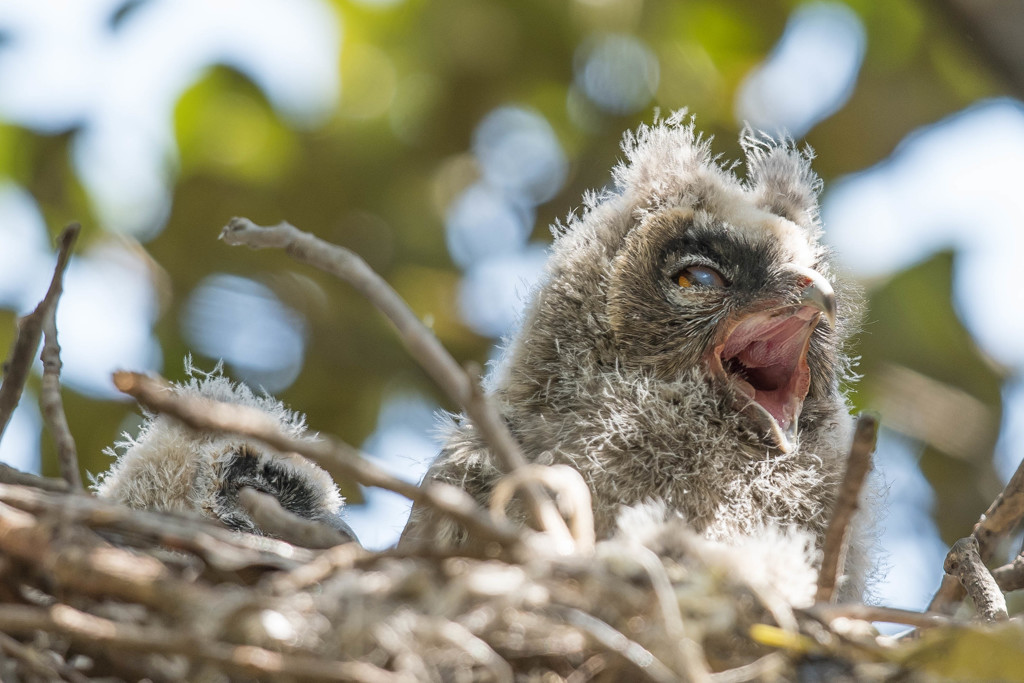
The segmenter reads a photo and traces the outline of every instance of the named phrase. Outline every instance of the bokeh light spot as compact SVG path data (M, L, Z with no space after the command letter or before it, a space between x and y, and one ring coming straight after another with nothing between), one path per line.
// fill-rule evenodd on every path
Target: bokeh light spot
M794 11L780 40L765 62L753 70L741 84L737 97L737 118L763 130L773 132L783 129L796 138L802 137L814 125L839 109L849 98L852 93L863 58L866 39L864 27L858 16L845 5L829 2L802 5Z
M547 259L547 250L543 245L533 244L520 251L508 254L498 254L477 263L467 271L460 286L459 297L460 310L468 325L479 334L495 338L508 334L518 321L529 293L541 281Z
M478 183L471 186L455 201L446 218L446 235L449 252L455 262L465 269L491 254L515 251L524 245L532 227L533 217L531 212L508 201L504 194L483 183Z
M638 111L646 106L657 90L659 79L659 65L656 56L644 43L632 36L612 34L593 38L585 42L579 49L576 56L576 82L590 100L603 110L616 115L625 115Z
M189 344L208 357L225 360L242 380L271 392L282 391L294 381L302 368L305 348L306 324L301 315L283 304L269 288L252 280L232 275L218 274L205 278L192 293L183 310L182 328Z
M560 189L566 178L568 163L558 140L547 119L535 112L517 107L501 107L489 113L478 125L473 137L473 151L480 163L484 178L493 185L504 190L527 203L536 205L551 199Z

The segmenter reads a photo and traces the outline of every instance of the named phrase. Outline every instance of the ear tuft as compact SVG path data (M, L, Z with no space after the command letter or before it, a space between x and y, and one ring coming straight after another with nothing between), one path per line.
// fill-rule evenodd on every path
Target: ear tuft
M748 173L747 187L760 207L808 229L815 230L820 227L818 198L822 188L822 181L810 167L815 152L808 146L799 151L790 137L784 136L777 140L764 132L753 130L748 124L741 133L740 142L745 154Z

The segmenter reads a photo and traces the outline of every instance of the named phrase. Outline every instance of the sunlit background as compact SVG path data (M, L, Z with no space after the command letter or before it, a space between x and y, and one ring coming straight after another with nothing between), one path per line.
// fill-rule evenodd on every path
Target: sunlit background
M482 362L495 356L494 344L515 325L525 296L543 271L549 223L579 206L583 190L606 185L621 133L661 112L688 106L726 160L738 156L736 133L744 120L769 131L784 129L817 149L827 235L848 274L864 284L870 303L858 350L865 379L851 396L858 407L880 411L885 426L878 452L878 481L887 491L880 542L888 572L876 591L879 602L921 609L940 580L946 546L970 528L1024 455L1024 289L1015 281L1024 253L1019 170L1024 159L1023 60L1012 60L1021 18L958 2L792 2L581 0L562 3L480 0L76 0L0 1L0 347L9 347L16 317L37 304L52 269L51 237L69 220L86 226L59 311L67 410L86 471L101 472L110 462L101 449L138 423L134 406L120 399L109 378L114 369L152 370L180 380L187 352L204 368L223 357L232 376L274 393L309 414L311 425L359 445L401 476L416 481L438 448L433 431L440 398L371 308L343 286L276 253L229 249L214 238L233 214L268 223L284 219L357 251L398 289L459 359ZM395 542L409 508L402 497L341 482L351 502L349 519L365 544L378 549ZM35 406L36 376L0 445L0 459L26 470L55 473L53 449Z

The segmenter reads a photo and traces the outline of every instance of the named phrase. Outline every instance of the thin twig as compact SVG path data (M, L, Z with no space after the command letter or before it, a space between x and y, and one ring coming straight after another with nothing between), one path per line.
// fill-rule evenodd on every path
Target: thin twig
M3 435L14 411L19 402L41 339L43 322L45 311L54 306L60 290L63 273L69 261L71 249L80 230L79 223L72 223L64 229L59 238L58 254L54 274L47 292L34 311L18 320L18 333L4 366L4 376L0 391L0 440Z
M1024 459L1018 467L1004 488L975 525L971 535L977 539L979 548L979 556L983 562L987 562L995 551L998 540L1012 532L1024 516ZM965 594L963 586L954 576L946 575L928 607L929 611L952 613Z
M946 558L944 565L945 572L956 577L974 602L980 616L986 621L999 621L1008 619L1005 599L998 585L979 555L979 544L975 536L969 536L956 541Z
M945 615L936 613L922 612L855 603L832 605L819 603L803 611L826 623L838 618L846 618L872 622L879 622L909 625L918 628L930 628L953 625L961 623Z
M568 623L583 631L597 644L609 652L621 657L630 664L640 679L661 683L677 682L681 677L663 663L651 652L604 621L579 609L552 605L547 608L557 613ZM638 680L635 676L630 680Z
M484 541L496 542L509 549L519 548L523 537L520 531L509 525L495 521L463 489L440 483L429 483L419 486L394 477L342 441L322 437L316 441L291 437L284 433L277 422L261 411L254 408L218 402L200 397L169 392L167 383L138 373L119 372L114 374L114 383L121 391L132 396L147 409L174 417L194 429L237 434L254 439L279 452L297 453L315 462L336 478L353 480L363 485L384 488L399 493L416 502L433 508L464 525Z
M315 557L312 553L277 540L228 530L208 520L180 515L167 511L134 510L106 500L86 495L56 495L25 487L0 484L0 502L29 513L60 518L70 524L80 524L96 530L108 530L119 534L119 540L126 543L136 542L148 547L154 543L177 550L193 553L217 570L230 572L249 567L267 567L288 570L297 568Z
M837 496L831 519L823 543L823 557L818 579L816 601L821 602L831 602L845 552L847 533L852 519L858 507L859 496L866 477L872 466L871 456L875 447L878 423L875 417L861 414L858 418L845 474Z
M391 286L354 253L342 247L328 243L285 222L269 227L257 225L245 218L233 218L221 232L220 238L230 245L246 245L252 248L282 248L296 260L312 265L347 282L363 295L391 321L407 350L443 391L465 411L483 438L491 447L508 474L526 465L526 460L495 405L479 388L479 384L461 367ZM528 509L541 530L551 533L558 544L572 548L570 533L546 491L538 485L529 485L524 488Z
M0 483L24 486L29 486L52 492L66 492L68 489L68 483L62 479L43 477L21 471L4 463L0 463Z
M782 679L781 673L787 667L787 658L779 652L772 652L748 664L723 671L710 674L712 683L745 683L749 681L771 680Z
M249 513L257 527L266 534L301 547L317 549L330 548L339 545L352 542L354 538L322 523L303 518L283 508L277 498L246 486L241 488L238 495L240 504Z
M1012 562L992 570L993 577L1003 592L1007 592L1024 589L1024 553L1017 556Z
M0 651L9 656L17 658L25 664L28 669L47 680L66 680L75 683L87 683L89 678L65 663L47 659L42 653L4 633L0 633Z
M42 415L55 444L62 479L67 482L71 490L77 492L84 491L78 460L76 446L68 424L61 395L60 375L62 364L57 334L56 315L59 299L63 291L63 270L59 269L55 272L51 286L52 297L50 305L42 312L42 328L44 340L41 356L43 367L39 399ZM72 231L69 238L69 249L77 231Z
M367 663L332 661L319 657L279 653L259 647L216 642L187 631L117 622L77 610L67 605L58 604L48 608L17 605L0 605L0 632L28 634L38 631L63 634L78 642L104 646L116 650L181 655L213 663L228 670L251 676L311 680L389 682L410 680L406 676L386 671Z

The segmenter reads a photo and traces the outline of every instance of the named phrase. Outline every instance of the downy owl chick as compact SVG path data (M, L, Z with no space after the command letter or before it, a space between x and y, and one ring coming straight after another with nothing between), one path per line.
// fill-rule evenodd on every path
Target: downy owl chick
M712 156L709 144L680 113L624 137L625 160L613 169L616 191L586 195L582 214L557 227L546 274L491 380L491 391L509 427L530 460L544 464L567 463L579 471L591 487L598 536L609 536L621 509L656 499L707 538L728 542L773 528L807 530L820 541L835 497L851 435L852 419L840 386L852 376L844 346L858 318L855 297L833 283L830 254L822 244L817 198L822 184L810 168L810 154L746 130L742 138L747 174L741 180ZM484 504L501 473L499 464L465 416L453 417L445 446L426 477L463 487ZM450 545L465 541L464 530L425 507L414 507L403 541L431 538ZM865 542L855 537L849 552L847 596L859 593Z
M166 416L147 414L136 439L127 436L106 452L118 460L96 480L95 491L101 497L109 498L133 508L195 513L218 520L230 529L259 534L263 533L239 501L239 491L246 486L275 497L284 509L303 518L322 523L353 539L355 535L341 517L343 500L333 480L325 470L300 456L264 452L257 446L235 437L197 433ZM306 438L305 416L289 409L269 395L258 395L242 384L235 384L221 374L220 365L208 374L197 370L186 360L186 368L190 377L187 383L173 385L172 391L259 409L276 419L285 433L296 438Z

